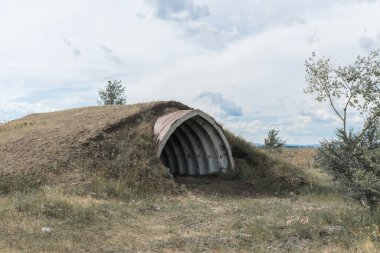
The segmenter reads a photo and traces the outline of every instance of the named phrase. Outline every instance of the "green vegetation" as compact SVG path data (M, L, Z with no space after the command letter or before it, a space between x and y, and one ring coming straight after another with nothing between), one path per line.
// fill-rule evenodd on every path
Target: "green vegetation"
M308 86L304 92L316 95L316 100L320 102L327 101L342 123L342 127L337 130L337 139L329 141L323 140L317 156L317 163L346 187L349 194L370 207L372 212L380 202L380 131L379 127L380 111L380 50L373 51L366 57L358 57L353 65L333 67L329 58L316 59L315 53L305 64L306 68ZM350 110L365 116L365 122L356 133L347 126L348 116Z
M116 80L112 82L110 80L104 89L100 89L99 92L100 100L98 100L98 104L109 105L125 105L126 103L126 99L125 88L121 82Z
M345 185L348 190L347 193L351 196L359 200L364 204L369 206L373 211L380 202L380 129L376 126L372 126L361 138L358 143L357 134L351 133L347 136L342 131L338 130L338 139L331 141L323 141L317 155L317 162L319 166L330 172L334 177Z
M316 96L317 102L328 102L342 123L342 131L347 137L349 128L347 125L348 117L350 111L357 112L365 116L366 122L358 134L357 138L361 137L367 129L376 124L377 120L380 116L380 50L370 52L366 57L358 56L356 60L352 65L334 67L329 58L325 58L317 59L315 53L305 62L307 87L305 92Z
M264 145L267 150L271 151L280 152L282 147L286 144L286 141L281 139L278 135L279 135L279 130L271 129L268 133L267 139L266 137L264 140Z

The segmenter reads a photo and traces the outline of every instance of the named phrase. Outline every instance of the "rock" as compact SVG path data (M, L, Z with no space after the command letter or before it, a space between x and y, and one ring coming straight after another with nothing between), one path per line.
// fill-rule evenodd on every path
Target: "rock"
M43 227L41 230L41 232L46 233L51 233L52 229L49 227Z

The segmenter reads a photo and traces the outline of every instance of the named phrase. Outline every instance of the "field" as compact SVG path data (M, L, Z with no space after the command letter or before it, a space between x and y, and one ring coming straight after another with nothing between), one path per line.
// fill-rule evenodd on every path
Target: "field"
M380 216L379 211L372 213L359 202L346 198L344 190L313 164L315 149L286 149L280 154L257 149L243 139L225 130L226 136L230 144L236 167L226 174L203 177L172 177L156 156L156 145L153 139L153 126L157 118L172 111L187 109L186 105L171 101L160 101L151 103L123 106L103 106L73 109L64 111L32 115L0 125L0 252L336 252L380 252Z
M178 177L174 179L176 183L173 190L167 192L145 193L126 189L116 180L99 180L94 187L86 191L78 190L75 184L62 186L50 184L40 186L28 185L28 179L19 178L10 183L24 185L0 195L0 251L5 252L193 252L378 252L380 248L379 214L370 215L369 210L356 201L345 198L342 190L326 175L313 166L314 149L295 149L272 155L276 159L288 162L296 166L302 173L304 182L291 189L277 186L273 180L269 185L264 185L265 180L248 181L236 178L236 175L218 176L202 178ZM0 188L7 189L6 182L0 182ZM290 175L285 170L281 175Z

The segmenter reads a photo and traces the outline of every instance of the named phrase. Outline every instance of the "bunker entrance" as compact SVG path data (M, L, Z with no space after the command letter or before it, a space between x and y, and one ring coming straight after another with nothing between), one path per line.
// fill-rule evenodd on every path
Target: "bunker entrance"
M220 127L212 118L201 111L197 110L184 110L165 115L158 119L155 125L155 137L158 144L158 150L157 155L163 163L170 171L173 175L207 175L219 172L224 172L229 169L233 169L233 161L229 145Z

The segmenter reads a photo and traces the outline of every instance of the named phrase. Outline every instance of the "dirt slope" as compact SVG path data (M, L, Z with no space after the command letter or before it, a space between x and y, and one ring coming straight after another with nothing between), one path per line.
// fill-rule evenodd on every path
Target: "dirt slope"
M158 117L177 110L190 109L185 105L173 101L157 102L120 106L97 106L47 113L30 115L23 118L0 125L0 193L38 187L45 184L59 184L65 188L72 185L77 189L85 191L106 193L108 195L118 195L122 191L120 186L141 191L165 191L173 188L174 181L168 171L156 156L157 147L153 139L153 126ZM250 184L254 183L256 187L268 191L283 189L290 191L305 184L305 176L302 170L287 163L271 157L243 139L225 130L226 136L230 144L235 163L235 170L219 176L227 179L238 180ZM113 185L110 190L109 184Z
M65 170L81 169L73 166L83 165L86 160L92 160L94 155L89 148L97 145L96 143L106 139L114 133L121 129L128 129L142 123L149 125L152 130L155 119L165 113L172 111L190 108L180 103L171 101L165 101L130 105L114 106L95 106L48 113L34 114L0 125L0 171L3 176L16 173L30 173L34 171L53 170L59 174L63 174Z

